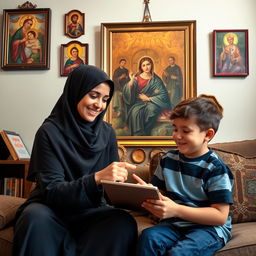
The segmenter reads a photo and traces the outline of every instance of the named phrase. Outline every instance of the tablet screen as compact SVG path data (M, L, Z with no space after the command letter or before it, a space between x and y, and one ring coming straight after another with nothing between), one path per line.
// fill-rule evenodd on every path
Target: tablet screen
M142 202L148 199L159 199L159 191L157 187L153 186L143 185L130 183L116 182L102 180L101 182L108 197L111 202L114 206L128 209L141 210L146 210L142 207L141 206Z

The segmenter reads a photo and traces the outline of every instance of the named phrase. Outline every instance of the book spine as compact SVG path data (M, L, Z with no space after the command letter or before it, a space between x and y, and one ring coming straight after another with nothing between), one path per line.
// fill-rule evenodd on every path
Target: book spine
M0 178L0 194L3 194L4 192L4 178Z

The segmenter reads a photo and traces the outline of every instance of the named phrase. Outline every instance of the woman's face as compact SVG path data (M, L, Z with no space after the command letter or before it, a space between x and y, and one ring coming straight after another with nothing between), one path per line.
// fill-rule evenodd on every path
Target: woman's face
M108 98L109 100L110 88L109 84L108 84L104 82L100 84L94 88L83 97L79 102L77 106L77 109L79 114L85 121L89 122L93 122L100 113L106 109Z
M151 65L151 63L147 60L146 60L142 62L141 67L142 71L146 73L150 73L152 68Z
M32 20L27 20L24 24L24 28L27 30L31 28L33 24Z
M72 49L71 54L72 56L76 58L78 55L78 50L76 49Z

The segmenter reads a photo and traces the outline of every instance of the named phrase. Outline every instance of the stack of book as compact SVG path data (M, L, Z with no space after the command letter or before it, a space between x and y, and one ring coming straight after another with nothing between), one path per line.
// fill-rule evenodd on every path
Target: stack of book
M23 179L19 178L11 177L7 177L0 179L0 194L9 195L11 196L22 197L23 193Z

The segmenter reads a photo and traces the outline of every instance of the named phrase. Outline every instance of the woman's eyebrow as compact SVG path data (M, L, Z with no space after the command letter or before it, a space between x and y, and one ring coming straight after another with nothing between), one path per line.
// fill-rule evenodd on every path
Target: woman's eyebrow
M96 93L97 95L101 95L101 93L96 90L91 90L90 93ZM110 97L110 95L104 95L104 97Z

